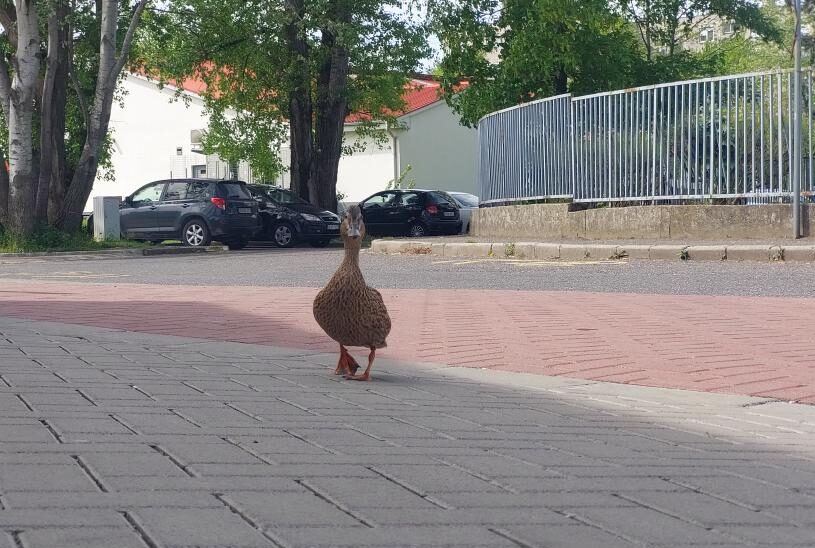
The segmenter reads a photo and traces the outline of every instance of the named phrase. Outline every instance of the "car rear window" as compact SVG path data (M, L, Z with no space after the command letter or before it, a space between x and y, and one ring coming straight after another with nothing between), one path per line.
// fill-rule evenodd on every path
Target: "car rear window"
M251 197L244 183L219 183L219 188L220 190L226 198L251 199Z
M455 204L451 197L444 193L440 192L432 192L428 193L428 202L436 205L440 204L447 203Z
M457 194L453 197L455 197L457 201L466 207L477 208L479 205L479 200L474 196L469 195L465 194Z

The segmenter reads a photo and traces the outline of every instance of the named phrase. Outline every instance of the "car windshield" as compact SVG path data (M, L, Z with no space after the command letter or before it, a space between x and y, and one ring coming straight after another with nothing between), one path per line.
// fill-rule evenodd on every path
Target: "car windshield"
M279 189L275 188L261 189L254 187L254 191L279 204L285 205L294 204L307 204L309 203L288 190Z
M476 196L468 194L452 194L452 195L458 203L465 207L476 208L479 206L479 200Z

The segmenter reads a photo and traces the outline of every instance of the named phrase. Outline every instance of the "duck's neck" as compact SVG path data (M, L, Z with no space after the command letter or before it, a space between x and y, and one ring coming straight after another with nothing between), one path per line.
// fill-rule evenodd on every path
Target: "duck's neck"
M360 247L353 243L345 242L345 254L343 262L343 265L351 266L357 268L358 268L359 264L359 259Z

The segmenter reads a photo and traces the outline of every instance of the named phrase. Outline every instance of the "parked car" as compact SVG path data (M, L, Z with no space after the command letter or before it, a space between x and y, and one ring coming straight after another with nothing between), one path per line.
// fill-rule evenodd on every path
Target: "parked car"
M478 196L472 194L459 192L451 192L453 191L447 193L455 200L459 207L460 215L462 222L462 228L461 233L464 234L469 233L472 211L478 209L480 201Z
M367 231L373 235L408 235L412 237L421 237L432 234L459 234L462 225L458 206L455 200L447 193L440 191L409 189L381 191L362 201L360 205Z
M163 240L178 239L186 246L200 247L209 245L213 240L221 242L233 249L243 249L259 228L258 205L249 192L244 182L200 179L175 179L149 183L124 199L120 206L120 220L122 236L128 239L158 243ZM87 223L92 231L93 215Z
M293 246L299 242L306 242L315 247L325 247L334 239L339 237L341 220L338 215L321 209L300 198L290 191L281 188L252 184L247 187L259 205L259 211L261 226L257 238L270 241L279 247L285 248Z

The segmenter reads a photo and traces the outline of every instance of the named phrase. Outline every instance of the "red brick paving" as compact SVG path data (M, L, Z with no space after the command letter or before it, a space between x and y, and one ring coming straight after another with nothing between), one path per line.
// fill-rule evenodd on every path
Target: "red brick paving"
M800 298L639 295L589 293L405 289L382 291L393 318L393 330L383 357L672 388L762 396L815 404L815 300ZM319 330L310 312L316 288L202 287L24 282L6 282L0 293L0 315L183 336L334 351L336 346Z

